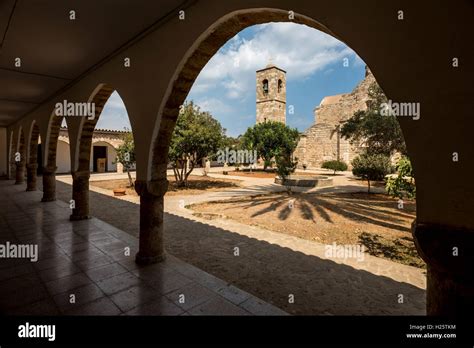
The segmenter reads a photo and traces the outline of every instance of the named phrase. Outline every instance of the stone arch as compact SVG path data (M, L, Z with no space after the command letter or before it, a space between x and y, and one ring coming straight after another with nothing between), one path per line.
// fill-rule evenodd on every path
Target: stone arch
M111 85L104 83L100 83L95 89L89 98L87 103L93 103L95 110L94 118L90 119L83 117L80 121L78 137L75 149L75 153L72 164L73 188L73 199L75 203L75 207L70 218L72 220L80 220L89 218L89 187L90 167L93 133L101 113L105 105L114 91L114 89Z
M290 22L298 24L303 24L326 33L342 41L338 36L321 23L309 17L295 13L292 19L289 18L288 11L274 8L256 8L234 11L222 17L208 28L194 43L188 50L179 64L169 84L159 109L158 120L155 125L149 156L148 167L148 180L160 182L166 179L167 156L168 148L176 121L179 113L179 108L184 102L196 78L207 63L224 44L242 30L253 25L274 22Z
M9 153L8 157L9 161L9 179L11 179L15 178L16 173L15 156L17 140L17 136L13 129L10 132Z
M26 155L27 165L27 191L32 191L36 190L36 182L38 165L37 161L38 147L40 135L40 130L38 125L34 119L29 130L27 151Z
M89 170L90 162L90 154L92 143L93 132L103 109L110 96L115 91L109 84L99 84L91 95L88 101L90 103L94 103L95 107L95 117L92 119L82 118L79 130L78 143L76 149L75 161L73 163L73 171L81 172Z
M42 170L43 176L43 193L42 202L48 202L56 200L56 181L55 177L57 168L56 163L58 139L62 122L64 118L61 116L56 115L55 111L53 111L49 118L46 134L43 144L43 166Z
M64 117L56 115L54 110L50 117L49 122L46 138L44 142L45 150L44 148L45 154L43 161L43 165L47 168L52 169L56 167L56 156L57 144L60 130Z
M15 184L20 184L24 183L25 177L25 169L27 161L26 156L26 138L24 132L24 130L22 126L20 126L18 132L18 136L17 151L19 154L19 161L16 161L16 158L14 159L16 164L16 173L15 177L16 179Z

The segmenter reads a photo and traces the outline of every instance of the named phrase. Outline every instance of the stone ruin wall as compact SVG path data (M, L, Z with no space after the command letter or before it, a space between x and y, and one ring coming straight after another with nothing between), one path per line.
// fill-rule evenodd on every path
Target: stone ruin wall
M308 168L320 168L324 161L337 159L337 134L336 127L349 118L358 110L363 110L367 109L366 102L368 99L368 88L375 80L370 70L366 69L366 76L351 93L341 95L339 99L332 103L325 103L323 99L322 105L315 108L315 123L303 133L294 154L298 159L298 168L303 168L303 164ZM360 147L351 145L348 140L344 140L341 136L339 149L340 153L339 158L348 164L350 169L350 163L361 151Z

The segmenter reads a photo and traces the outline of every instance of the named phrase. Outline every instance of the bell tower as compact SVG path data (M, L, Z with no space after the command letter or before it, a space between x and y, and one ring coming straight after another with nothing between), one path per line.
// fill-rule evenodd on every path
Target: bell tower
M263 69L256 71L256 123L259 123L267 121L277 121L286 124L286 72L272 64L269 64Z

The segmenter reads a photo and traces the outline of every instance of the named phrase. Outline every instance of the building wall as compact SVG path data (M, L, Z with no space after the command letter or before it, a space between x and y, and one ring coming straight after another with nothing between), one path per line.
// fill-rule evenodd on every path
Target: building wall
M117 170L117 165L115 164L114 163L116 159L117 153L114 147L110 144L106 142L102 141L95 141L95 138L93 138L93 143L91 148L90 163L90 170L92 173L93 169L93 159L94 161L93 152L93 147L96 146L106 146L107 148L107 171L112 172L118 171Z
M70 151L69 144L63 140L58 140L57 151L56 163L57 167L57 172L58 174L65 173L69 173L71 170Z
M350 145L349 141L344 139L338 135L338 127L358 110L364 110L367 108L368 92L369 86L376 80L368 68L366 71L366 75L363 81L361 81L351 93L328 97L324 98L319 106L315 108L315 123L303 133L294 154L298 159L298 166L300 169L304 165L308 168L320 168L324 161L332 160L336 160L338 157L349 165L352 160L360 153L361 149L358 145ZM337 144L339 136L339 155Z
M94 132L92 142L90 158L90 171L93 172L93 146L107 146L107 169L109 172L113 172L117 171L117 164L114 164L117 154L115 148L119 147L123 143L122 136L123 132L103 131L99 130ZM68 129L61 129L59 136L57 154L57 173L69 173L71 169Z

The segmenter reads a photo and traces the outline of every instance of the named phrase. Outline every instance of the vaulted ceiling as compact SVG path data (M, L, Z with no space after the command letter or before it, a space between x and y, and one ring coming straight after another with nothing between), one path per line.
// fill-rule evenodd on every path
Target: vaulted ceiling
M169 16L185 6L190 1L174 0L161 0L157 1L145 0L85 0L75 1L53 0L0 0L0 126L7 126L15 122L39 105L82 76L95 66L114 54L119 49L148 29L158 25ZM76 19L70 20L70 11L74 11Z

